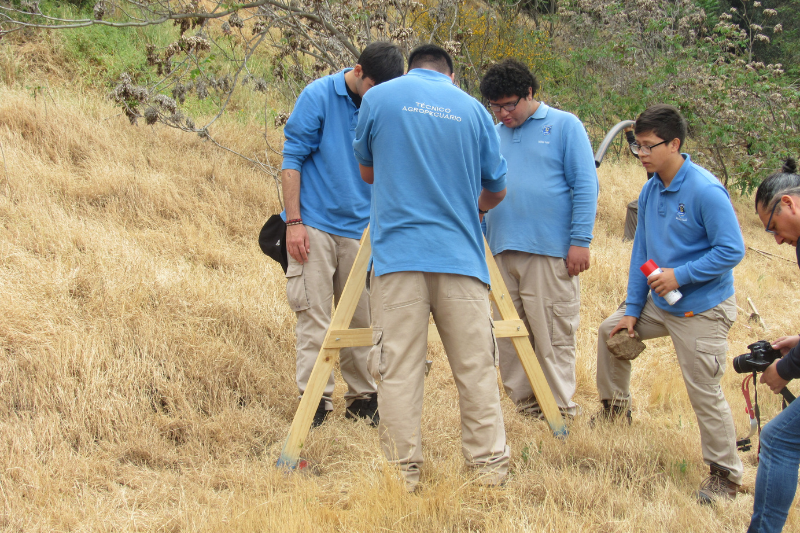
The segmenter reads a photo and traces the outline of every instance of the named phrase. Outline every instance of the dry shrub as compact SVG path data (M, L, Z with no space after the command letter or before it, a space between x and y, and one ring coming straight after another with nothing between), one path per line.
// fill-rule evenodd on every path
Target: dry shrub
M699 434L669 341L648 341L648 350L633 364L634 424L589 428L588 419L596 406L595 353L597 326L624 299L630 244L621 243L625 204L636 196L645 178L642 168L626 165L601 167L601 196L590 270L582 275L582 322L578 337L578 402L584 407L565 441L553 439L547 425L519 415L505 396L502 403L512 456L512 472L506 487L486 490L462 464L456 391L441 346L431 345L432 373L427 380L423 428L426 461L420 493L408 496L382 458L375 429L343 418L343 382L337 380L334 417L311 434L303 453L315 466L306 473L288 474L273 468L297 405L294 377L294 317L285 302L283 272L257 250L256 235L266 216L279 210L274 184L262 171L198 138L163 128L132 127L106 103L61 90L48 105L19 91L0 89L0 134L10 187L0 186L0 472L3 503L0 526L6 530L327 531L742 531L751 513L755 450L745 453L745 493L734 502L708 509L692 503L692 492L707 472L700 455ZM800 330L791 311L796 305L799 274L793 263L750 252L735 273L740 306L751 296L771 329L766 333L741 314L730 335L730 356L743 352L748 342ZM792 250L774 247L752 211L749 199L735 198L747 245L789 258ZM223 122L214 133L228 144L258 151L262 134L256 129ZM741 436L747 428L736 376L729 367L723 383ZM776 414L778 402L765 392L761 398L766 419ZM798 518L792 514L787 530L798 529Z

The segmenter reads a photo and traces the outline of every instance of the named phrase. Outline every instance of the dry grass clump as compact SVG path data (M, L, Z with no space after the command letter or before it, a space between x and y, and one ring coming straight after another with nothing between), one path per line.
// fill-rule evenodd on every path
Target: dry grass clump
M0 88L0 140L7 170L0 178L0 526L6 531L264 531L742 531L751 513L756 451L745 453L745 495L714 509L696 506L691 494L707 471L701 460L698 431L669 341L648 341L648 350L634 363L634 424L590 428L587 421L597 402L594 381L597 325L624 299L630 245L621 242L625 204L637 195L645 176L639 167L604 165L592 268L582 276L582 324L579 334L578 397L586 413L572 423L568 440L554 440L546 424L520 416L502 399L512 455L512 474L505 488L483 489L462 466L456 391L441 346L431 346L434 367L427 383L423 431L426 462L420 492L408 496L382 458L375 429L343 419L341 380L334 399L335 416L311 434L303 454L315 465L309 472L287 475L274 467L297 404L294 377L294 317L285 302L283 273L257 248L256 237L265 218L280 209L271 178L196 137L160 127L132 127L107 102L58 91L49 105L20 91ZM746 343L800 330L794 315L799 278L795 264L750 252L735 273L740 305L750 295L772 329L765 333L741 316L730 336L730 356L744 352ZM746 199L735 199L747 244L791 259L793 252L771 245ZM215 135L254 154L262 142L256 129L220 123ZM741 435L747 430L738 378L729 367L724 384ZM762 389L765 417L774 416L779 403ZM800 522L793 514L786 531L797 530Z

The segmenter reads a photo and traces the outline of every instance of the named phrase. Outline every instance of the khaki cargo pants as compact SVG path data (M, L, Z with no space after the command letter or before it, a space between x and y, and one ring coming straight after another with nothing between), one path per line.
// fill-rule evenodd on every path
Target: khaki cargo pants
M658 308L648 294L647 302L634 328L643 340L661 337L669 335L672 339L690 401L695 412L700 432L703 457L706 464L716 463L732 471L729 480L741 485L742 465L737 453L735 428L731 411L719 384L726 368L728 332L738 313L734 295L715 307L691 317L677 317ZM630 389L631 361L618 360L609 352L606 343L610 333L624 315L625 306L624 302L618 310L602 323L598 331L597 384L600 400L607 400L616 405L629 405L631 400Z
M390 463L399 465L408 489L413 490L418 482L423 459L421 441L421 419L429 317L432 313L443 343L458 391L462 436L462 452L468 464L484 475L481 480L489 485L499 483L507 473L510 451L507 447L495 367L495 346L487 286L475 277L452 274L413 272L398 272L377 276L372 275L370 293L374 345L369 356L369 370L378 383L381 447Z
M306 225L310 243L310 250L307 263L301 264L290 256L287 272L287 295L290 306L297 316L296 333L296 381L301 397L304 392L331 320L332 302L338 303L359 248L359 240L330 234ZM340 352L340 369L348 388L345 397L347 405L358 399L364 399L376 392L375 384L366 367L370 347L344 348ZM351 323L352 328L369 328L370 319L368 291L364 290L361 296ZM334 391L334 376L332 371L322 397L326 402L326 409L332 410L331 397Z
M540 365L558 406L564 412L574 415L577 407L572 400L576 390L576 332L579 326L580 294L579 277L569 277L564 259L515 251L504 251L494 257L518 314L523 321L530 335L530 340ZM505 391L518 408L523 411L537 404L529 381L510 338L498 339L500 354L500 371Z

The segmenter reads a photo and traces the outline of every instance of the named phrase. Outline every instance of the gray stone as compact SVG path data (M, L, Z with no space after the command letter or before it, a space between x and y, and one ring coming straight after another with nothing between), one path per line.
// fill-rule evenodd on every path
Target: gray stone
M641 341L638 333L634 329L634 337L630 337L627 329L622 329L611 338L606 341L608 347L610 351L617 359L624 360L634 360L647 346Z

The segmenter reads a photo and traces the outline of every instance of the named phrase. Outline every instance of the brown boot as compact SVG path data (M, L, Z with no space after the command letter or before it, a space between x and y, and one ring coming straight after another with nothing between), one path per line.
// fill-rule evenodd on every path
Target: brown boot
M707 505L722 500L731 500L735 498L740 485L739 485L728 479L731 471L715 463L711 463L710 468L710 475L701 484L697 495L698 503Z

